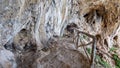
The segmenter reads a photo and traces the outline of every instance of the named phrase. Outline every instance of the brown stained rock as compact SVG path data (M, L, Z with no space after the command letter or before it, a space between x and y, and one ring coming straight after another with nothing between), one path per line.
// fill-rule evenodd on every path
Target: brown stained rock
M58 47L57 49L52 51L51 53L47 55L43 58L41 59L38 58L37 60L38 62L37 63L38 67L36 68L89 68L89 63L86 57L79 52L78 51L66 49L67 48Z
M68 40L65 41L67 42L62 42L66 40L59 40L56 42L60 42L55 44L54 43L51 45L50 46L52 47L49 47L47 53L45 50L45 52L41 50L42 51L35 51L29 50L31 51L22 51L22 53L20 54L16 54L17 58L16 56L17 66L19 68L89 68L89 64L90 64L88 60L89 59L85 57L87 56L85 56L79 51L78 51L73 47L70 48L68 47L75 44L70 44ZM68 46L65 46L66 45Z
M77 50L75 44L74 45L72 40L74 40L75 39L71 38L73 34L73 30L69 29L70 28L66 29L72 34L66 38L65 36L64 39L66 40L60 40L56 43L57 42L50 43L52 46L49 45L49 39L56 35L56 37L63 37L65 31L67 26L69 23L73 23L77 24L69 27L76 27L80 29L80 30L91 34L97 37L97 48L100 48L106 52L108 52L110 47L111 48L114 44L115 45L120 48L120 34L119 30L120 20L120 0L0 0L0 47L1 45L0 50L4 47L9 50L13 52L16 58L17 64L18 67L23 68L59 68L77 68L81 67L82 68L86 67L85 68L89 67L89 64L85 56L84 56L79 52ZM11 63L7 60L5 61L0 61L0 63L6 63L6 65L2 64L0 64L1 68L3 67L1 66L8 66L3 68L9 68L9 67L13 68ZM1 54L0 59L1 59L5 58ZM91 41L89 40L85 40L86 42ZM40 52L42 51L47 51L45 52ZM9 54L6 56L9 57ZM57 46L53 46L54 44ZM65 42L68 41L69 39L69 42Z

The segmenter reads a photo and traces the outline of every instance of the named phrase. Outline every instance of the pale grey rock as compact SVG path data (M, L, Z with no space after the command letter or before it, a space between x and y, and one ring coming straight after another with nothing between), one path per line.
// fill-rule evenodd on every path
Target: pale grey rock
M17 65L14 54L11 52L7 50L3 49L1 49L0 52L0 68L16 68L17 66Z
M83 31L91 34L95 36L97 36L97 34L99 34L103 41L100 40L96 43L98 43L98 46L102 46L99 43L100 42L107 47L111 48L115 43L119 48L120 44L119 42L120 38L119 18L120 14L119 15L120 8L120 4L119 0L114 1L104 0L89 0L91 1L85 0L0 0L0 45L2 49L0 49L0 59L3 61L0 61L0 66L4 67L5 68L15 68L16 66L22 68L30 68L29 65L33 68L45 68L46 65L51 66L58 67L59 65L62 66L67 67L78 68L82 66L82 63L78 62L74 57L73 60L70 56L70 53L73 57L73 55L77 55L77 57L77 58L81 59L81 57L78 57L80 55L79 54L70 50L77 50L77 49L73 43L74 42L68 42L62 43L65 41L69 41L67 40L62 40L57 43L55 43L55 42L51 45L58 44L57 48L61 48L58 51L61 54L56 56L58 57L51 61L49 59L49 55L51 59L57 52L57 49L56 51L51 53L52 52L45 53L44 51L42 54L38 52L45 48L45 52L46 51L53 46L49 46L50 40L54 36L59 37L63 37L64 34L66 34L65 29L67 25L71 23L75 23L81 31ZM99 16L99 12L101 12L101 8L98 6L102 4L105 7L108 12L108 17L113 16L111 12L115 12L116 20L117 21L109 20L112 18L104 19L109 21L113 21L112 25L107 24L107 28L105 30L103 26L104 21L103 16ZM27 36L22 35L24 33L20 34L24 28L27 32ZM112 3L113 3L112 7L116 7L117 5L117 11L113 9L113 10L109 8L111 4ZM5 67L5 62L9 62L6 66L10 64L10 67ZM66 54L60 55L63 53L62 49L64 50ZM106 40L108 44L104 44L105 40ZM38 54L42 55L42 60L40 55L39 57ZM84 17L88 17L89 20L87 22L87 18ZM15 62L9 61L9 60L9 59L14 61ZM98 14L97 16L97 11L96 9L98 9ZM117 35L117 39L113 39L116 37ZM85 42L88 41L85 38ZM35 56L31 55L35 53ZM48 61L44 62L44 59ZM53 63L53 65L49 65L51 64L49 63ZM75 61L77 64L74 63L74 59ZM91 8L95 8L92 10L91 9ZM35 59L33 61L32 57L33 58ZM38 61L41 60L41 63ZM69 63L68 59L69 60L71 61ZM23 59L25 60L23 63ZM6 48L7 50L3 49ZM94 12L90 12L90 11L92 11ZM20 65L22 64L23 66ZM26 64L25 66L23 65Z

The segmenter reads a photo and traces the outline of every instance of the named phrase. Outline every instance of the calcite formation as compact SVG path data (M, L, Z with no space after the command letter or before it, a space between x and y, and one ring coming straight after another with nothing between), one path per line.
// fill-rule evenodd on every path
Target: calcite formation
M90 66L89 61L85 55L84 52L80 51L80 48L76 48L75 44L72 41L74 33L74 31L70 29L68 25L70 24L74 24L73 27L75 27L96 37L97 39L97 48L105 51L108 52L111 47L116 46L116 47L120 47L120 0L0 0L0 68L81 68L87 68ZM85 40L87 39L83 36L84 42L87 42L91 40L89 39ZM83 58L85 59L80 59ZM110 62L112 61L107 61Z

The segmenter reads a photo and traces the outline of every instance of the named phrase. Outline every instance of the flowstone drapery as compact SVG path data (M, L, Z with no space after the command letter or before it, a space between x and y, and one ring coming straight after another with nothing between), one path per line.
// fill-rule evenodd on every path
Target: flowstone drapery
M44 68L47 64L48 66L47 67L53 62L54 65L57 61L58 63L58 67L60 63L62 67L77 67L79 68L83 66L84 68L84 63L80 65L81 66L74 64L76 63L81 64L74 58L72 61L70 55L66 53L67 52L73 55L77 55L79 60L82 57L78 57L81 53L84 55L86 54L83 52L81 47L77 48L76 47L73 41L76 34L73 30L69 29L68 25L73 24L75 24L70 26L71 27L75 27L81 31L89 34L94 36L96 39L96 44L97 54L102 54L102 56L101 57L111 64L113 66L115 66L113 61L110 57L106 56L106 53L110 53L109 52L112 47L116 47L118 48L120 47L120 17L120 0L110 0L112 1L106 0L56 0L0 0L0 51L0 59L4 58L2 57L4 56L5 60L1 61L0 62L0 66L1 66L5 68L5 62L8 62L8 67L13 68L19 67L22 68L33 67L40 68ZM79 35L81 36L77 39L82 39L81 43L77 43L82 46L82 43L87 43L92 40L90 39L84 35ZM65 54L63 54L62 49L63 49L69 58L68 59L67 58ZM8 56L2 55L4 50L4 53L9 53ZM117 51L119 58L120 56L118 52L120 51L119 49ZM99 53L99 51L105 52L104 53ZM91 48L91 45L87 47L87 48ZM55 57L52 61L50 59L52 58ZM62 60L66 58L67 59L68 60ZM10 59L14 60L12 61L8 60ZM87 56L85 56L85 61L86 59ZM7 60L8 57L12 57L8 59ZM30 57L28 58L26 60L26 57ZM74 51L70 50L75 50L75 53ZM58 54L62 54L62 55L58 55ZM44 61L44 59L46 60L48 61ZM74 63L73 64L74 61L75 59L75 63ZM57 64L56 66L53 67L57 67ZM85 62L88 63L88 61ZM90 64L87 65L90 66ZM53 51L58 51L56 52ZM31 60L28 59L33 59ZM71 62L68 61L70 60Z

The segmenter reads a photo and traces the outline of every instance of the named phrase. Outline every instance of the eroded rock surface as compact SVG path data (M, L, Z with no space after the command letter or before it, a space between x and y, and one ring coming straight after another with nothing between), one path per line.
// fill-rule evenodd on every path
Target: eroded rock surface
M69 29L69 27L74 27L79 29L84 32L86 32L96 37L97 39L97 49L101 49L106 52L108 53L111 47L115 46L116 47L120 47L120 0L88 0L37 0L0 0L0 61L0 67L7 68L81 68L88 68L90 64L89 64L88 60L85 55L80 49L83 49L81 48L76 48L76 46L73 41L74 30ZM80 38L82 38L84 43L85 43L91 40L84 36L82 34ZM110 63L110 64L114 66L114 63ZM60 40L62 36L64 39ZM72 24L71 26L67 25ZM111 61L107 61L107 62L111 62L112 60ZM103 57L106 58L108 57Z

